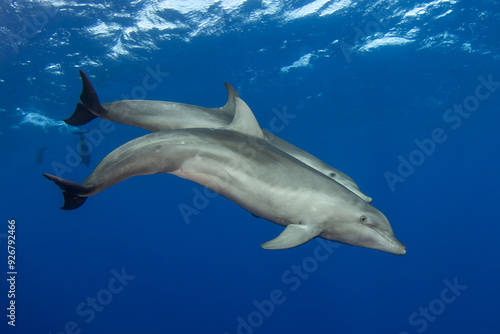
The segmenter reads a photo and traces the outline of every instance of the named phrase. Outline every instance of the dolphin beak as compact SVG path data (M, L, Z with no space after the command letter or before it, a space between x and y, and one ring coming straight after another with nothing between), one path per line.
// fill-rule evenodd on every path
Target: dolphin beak
M393 252L389 252L396 255L402 255L406 254L406 249L405 245L394 237L393 236L393 240L395 244L395 247L393 248Z
M406 254L406 248L404 244L397 239L392 235L379 232L381 231L376 231L384 240L383 245L384 246L380 248L380 250L393 254L398 255L402 255Z

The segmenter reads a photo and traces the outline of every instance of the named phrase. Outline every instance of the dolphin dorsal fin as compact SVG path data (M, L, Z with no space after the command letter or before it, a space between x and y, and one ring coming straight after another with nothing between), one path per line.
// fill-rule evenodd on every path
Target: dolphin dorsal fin
M230 114L234 114L235 108L235 99L236 97L240 97L237 91L229 83L225 83L225 86L228 94L228 98L226 103L223 107L219 108L224 112Z
M256 137L260 139L265 139L264 135L254 115L251 110L245 102L239 97L235 97L235 111L233 121L225 128L228 130L239 132L249 136Z

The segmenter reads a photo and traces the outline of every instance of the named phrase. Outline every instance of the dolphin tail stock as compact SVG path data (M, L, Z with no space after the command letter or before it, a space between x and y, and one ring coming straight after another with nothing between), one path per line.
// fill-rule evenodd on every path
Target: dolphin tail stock
M51 175L47 174L43 174L46 178L52 181L57 185L63 190L64 204L60 209L67 210L72 210L77 208L81 206L85 201L87 197L81 195L88 193L88 189L82 185L74 182L68 181L58 177Z
M65 123L69 125L76 126L82 125L88 123L99 115L103 115L106 111L101 105L98 97L96 92L87 76L84 72L80 70L79 72L81 76L82 82L82 92L80 96L80 99L82 103L78 103L73 114L69 118L64 120Z

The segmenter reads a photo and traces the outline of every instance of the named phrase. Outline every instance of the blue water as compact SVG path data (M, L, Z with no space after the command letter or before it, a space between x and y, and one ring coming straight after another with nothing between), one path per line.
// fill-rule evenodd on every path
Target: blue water
M75 2L65 1L3 2L0 6L0 56L1 220L0 236L2 279L0 295L1 333L369 333L500 333L498 219L500 90L499 1L286 1L193 1ZM91 198L78 210L60 211L63 200L59 188L41 176L65 165L62 177L81 183L107 154L120 145L148 132L116 123L94 139L89 168L70 159L80 140L61 120L71 115L82 91L78 70L86 71L103 103L129 98L175 101L210 107L221 107L227 99L223 83L230 82L253 110L261 126L267 129L278 112L294 115L276 128L277 134L351 176L390 221L396 236L408 249L403 256L316 239L292 250L266 251L258 245L277 236L283 228L253 216L225 198L208 193L194 183L167 174L131 178ZM16 267L15 298L8 298L7 240L9 219L15 219ZM197 213L184 220L179 205L199 205ZM15 327L8 325L8 304L15 299ZM96 120L79 128L90 131L104 125ZM146 76L155 70L162 74L144 84ZM46 146L42 161L36 163L37 151Z

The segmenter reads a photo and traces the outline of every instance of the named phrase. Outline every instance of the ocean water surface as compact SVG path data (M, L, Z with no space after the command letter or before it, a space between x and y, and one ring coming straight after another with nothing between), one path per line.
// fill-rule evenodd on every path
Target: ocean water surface
M37 1L3 1L0 5L0 57L1 219L0 238L2 278L0 285L1 333L217 333L224 334L309 333L500 333L498 221L500 90L500 1L392 1L306 0L302 1L240 0L193 0L95 1L43 0ZM102 103L128 99L173 101L218 108L226 103L225 81L233 85L264 127L351 176L390 222L397 238L408 247L403 256L316 239L292 250L266 251L259 246L281 234L282 227L255 217L232 202L192 182L168 174L132 177L88 199L80 209L63 211L61 190L41 175L47 172L81 184L108 152L149 131L98 119L76 128L62 122L73 113L81 91L80 69L87 73ZM90 154L87 167L79 155L80 137L75 131L83 131Z

